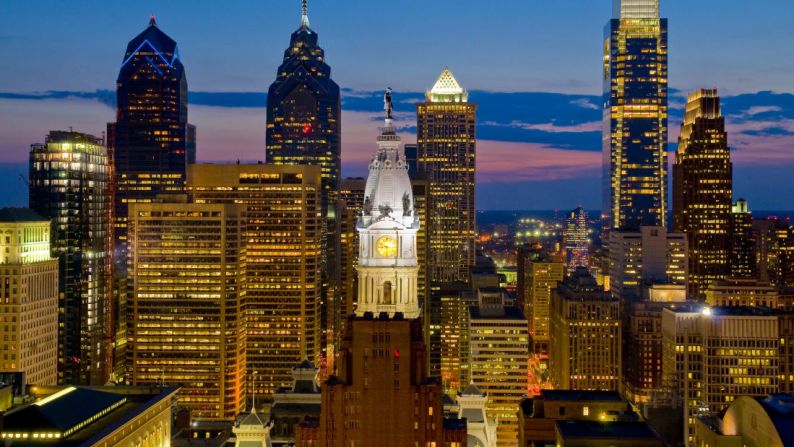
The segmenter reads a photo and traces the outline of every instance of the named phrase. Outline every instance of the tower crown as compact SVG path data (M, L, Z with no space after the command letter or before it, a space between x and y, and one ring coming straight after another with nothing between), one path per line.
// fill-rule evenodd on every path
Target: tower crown
M652 19L660 17L659 8L659 0L613 0L613 19Z
M362 317L366 312L378 316L385 313L391 316L399 313L408 318L419 317L418 294L418 269L416 243L416 234L419 228L419 220L414 210L413 195L405 157L400 147L401 139L396 133L391 119L387 117L383 131L377 139L378 149L369 166L369 173L365 188L365 198L361 215L357 224L359 235L359 299L355 314Z
M426 94L426 100L429 102L467 102L468 98L468 93L458 82L448 67L445 67L433 87Z

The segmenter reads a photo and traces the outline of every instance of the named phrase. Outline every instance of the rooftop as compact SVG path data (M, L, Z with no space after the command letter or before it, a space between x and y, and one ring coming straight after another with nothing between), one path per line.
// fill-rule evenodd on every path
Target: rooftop
M541 391L541 396L544 400L555 401L587 401L591 402L598 401L604 401L619 402L624 400L619 393L615 391L590 391L568 390L553 390L545 389Z
M0 222L32 222L49 221L49 220L29 208L13 207L7 207L3 208L0 208Z
M469 307L470 314L470 318L474 319L495 320L526 320L525 316L519 308L514 306L505 306L503 315L488 314L487 311L485 314L481 314L481 309L475 306Z
M659 439L653 431L646 422L629 422L615 421L611 422L589 421L566 420L556 422L557 429L563 438L616 438L624 440L629 439Z

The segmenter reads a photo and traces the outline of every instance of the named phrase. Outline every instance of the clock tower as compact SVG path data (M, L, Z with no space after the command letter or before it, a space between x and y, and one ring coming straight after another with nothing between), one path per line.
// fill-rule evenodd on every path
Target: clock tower
M378 150L370 163L362 214L356 222L360 240L358 270L359 277L358 302L355 313L359 317L370 311L375 316L385 313L391 317L398 313L409 319L419 318L419 308L417 289L419 267L417 262L416 237L419 226L419 219L415 212L412 190L406 160L401 147L401 139L395 132L392 119L387 117L382 134L377 138Z

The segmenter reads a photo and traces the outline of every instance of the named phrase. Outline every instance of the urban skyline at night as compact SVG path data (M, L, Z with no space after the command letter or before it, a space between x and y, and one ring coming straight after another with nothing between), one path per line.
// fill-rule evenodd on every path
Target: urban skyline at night
M381 89L388 84L396 89L397 123L406 142L414 141L413 103L420 102L442 67L448 65L480 106L478 115L478 209L569 209L581 204L588 209L600 209L600 119L597 74L599 43L603 25L592 17L609 17L609 2L556 2L548 5L508 2L482 14L474 4L455 5L460 24L440 19L451 2L393 7L352 1L343 5L311 4L313 22L342 91L342 177L364 175L368 143L375 136L369 124L378 116ZM120 59L117 48L154 13L159 23L180 43L181 56L189 68L191 119L199 127L198 160L205 161L261 160L264 150L265 92L297 20L291 7L282 3L235 3L229 10L207 6L194 10L174 4L141 3L120 9L77 2L67 11L53 5L53 13L44 14L45 5L4 4L4 17L12 17L0 38L10 45L0 45L0 114L0 131L5 137L0 146L1 185L16 186L28 144L42 140L44 133L29 123L42 121L47 129L69 128L99 135L103 129L96 123L112 121L112 84ZM735 166L735 191L747 199L752 210L791 210L792 186L782 181L782 174L794 160L792 153L794 108L791 80L782 74L791 71L790 47L780 45L790 37L788 26L768 26L785 14L770 16L762 11L720 6L717 20L694 25L697 17L718 7L710 0L691 5L674 2L662 3L662 16L671 18L669 152L674 153L687 92L697 87L719 87ZM86 19L120 24L92 39L75 33L56 37L51 26L38 33L24 33L37 21ZM356 39L336 18L345 16L361 24L361 34L378 33L378 39ZM33 56L45 52L56 53L59 70L45 69L44 60ZM457 31L461 25L485 31L476 39ZM5 205L25 203L26 196L13 194L2 199ZM389 23L401 32L376 33L379 20ZM506 184L523 194L507 198L497 192ZM382 46L393 56L386 64L376 62ZM777 0L770 7L784 12L793 6ZM488 31L497 31L506 42L522 42L504 46ZM428 58L434 47L447 57ZM526 57L509 56L517 50ZM719 37L721 45L708 44ZM260 24L253 19L261 11Z

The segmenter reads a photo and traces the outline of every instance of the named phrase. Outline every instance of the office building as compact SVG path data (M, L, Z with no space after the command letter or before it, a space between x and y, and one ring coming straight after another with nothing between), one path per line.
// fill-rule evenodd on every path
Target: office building
M623 422L611 422L567 420L557 422L555 427L556 433L556 447L594 447L598 446L609 447L665 447L666 445L651 428L647 423L639 421Z
M429 184L428 219L429 242L428 261L430 281L442 283L460 281L469 282L469 268L474 265L476 228L475 189L476 136L476 104L468 103L468 93L459 84L449 69L445 68L432 88L426 92L424 103L417 104L417 131L418 171L426 175Z
M548 355L550 335L549 331L550 321L550 309L552 292L563 279L565 274L565 265L561 262L552 259L539 243L531 245L524 245L518 249L517 258L518 270L517 303L527 317L531 342L530 351L535 353Z
M295 440L295 429L297 425L306 420L318 419L321 412L321 392L317 381L319 370L309 360L305 360L292 369L293 381L292 386L277 389L273 396L273 402L269 412L270 422L268 426L269 435L275 445L291 445Z
M366 181L364 178L346 178L342 180L339 195L340 248L340 275L341 293L340 320L342 328L346 323L347 317L353 314L357 300L357 275L356 268L358 260L359 241L356 225L361 213L364 200L364 193Z
M113 168L112 194L114 198L114 242L113 269L114 281L112 318L113 324L114 372L118 379L123 378L127 333L126 302L127 298L126 281L127 272L126 223L129 203L145 203L153 201L158 194L182 192L187 164L196 162L196 128L188 122L188 91L185 71L176 42L159 29L152 15L146 29L128 43L116 83L116 121L107 125L108 148Z
M731 232L732 240L730 262L730 273L732 278L756 278L760 272L757 267L756 248L757 241L754 233L752 213L749 211L747 201L743 199L739 199L733 203L731 215Z
M29 209L23 208L0 208L0 317L2 340L0 344L0 371L24 373L26 383L56 384L58 379L58 347L55 341L58 335L58 260L52 257L50 248L51 234L50 221Z
M563 234L566 258L566 264L568 272L573 272L578 267L582 267L589 268L590 262L589 256L590 242L590 231L588 227L588 217L586 211L580 206L570 212L566 220L566 227Z
M113 357L112 349L111 288L111 264L112 260L110 174L108 151L102 140L91 135L69 131L50 131L43 144L31 145L29 169L30 174L29 201L31 209L52 221L50 245L53 256L59 259L58 348L59 384L104 385L110 376Z
M177 391L176 387L69 387L35 386L34 402L20 405L3 414L0 426L0 437L6 445L14 447L48 446L103 447L107 446L126 447L171 446L171 420Z
M391 121L387 118L385 127L378 139L378 151L370 163L362 214L357 226L360 244L358 267L359 280L358 301L354 316L349 319L337 365L337 375L331 375L322 386L322 403L319 424L303 423L296 432L296 445L308 445L309 438L322 447L361 445L395 446L420 445L452 446L452 442L466 442L466 425L460 421L450 422L443 417L441 385L427 376L427 353L417 294L418 270L416 239L419 221L414 210L411 185L400 143Z
M468 332L470 381L488 395L487 416L497 419L497 446L510 446L515 444L518 437L517 430L516 408L521 398L527 394L528 382L528 347L529 341L527 320L519 308L505 304L505 294L503 290L490 288L480 288L477 294L478 304L469 308L469 317Z
M425 332L429 345L430 375L441 377L444 392L450 395L462 389L469 381L469 308L473 305L477 305L476 296L471 293L470 288L465 282L433 285L429 304L431 317L427 321Z
M667 196L667 153L668 127L667 19L659 18L659 0L616 0L613 6L613 17L605 26L603 69L603 112L605 125L603 139L604 174L603 212L610 230L637 230L642 226L666 226Z
M704 292L705 299L705 303L710 306L747 306L751 307L758 306L773 308L781 307L779 301L780 290L769 283L751 279L729 279L711 283Z
M610 267L610 289L613 296L626 300L641 298L641 286L645 283L660 283L686 285L688 276L688 252L686 235L679 233L667 233L664 227L642 227L637 231L611 232L609 245Z
M198 204L239 204L243 206L242 239L245 243L245 259L243 267L243 302L246 325L246 351L247 377L256 374L255 393L269 395L277 388L292 384L292 367L307 358L320 366L320 304L321 298L320 267L322 260L322 221L320 201L321 180L319 167L302 165L230 164L196 164L189 166L187 188L192 201Z
M673 168L673 209L674 231L687 235L689 265L688 269L689 277L688 285L691 296L701 296L709 284L726 278L731 274L732 224L732 166L725 127L725 120L721 113L719 96L716 89L700 89L688 95L684 120L681 126L678 147Z
M695 421L697 416L722 411L740 396L764 396L778 391L780 384L780 344L792 341L790 337L782 337L780 327L791 317L768 308L754 307L704 307L697 304L664 309L662 318L663 346L663 386L673 392L676 398L684 403L682 417L687 445L694 445Z
M595 280L584 268L580 268L558 285L553 294L550 314L550 344L549 367L552 383L556 389L584 390L618 390L620 386L622 357L621 316L620 302L596 284Z
M128 355L132 385L144 386L179 384L179 405L190 409L192 418L206 420L233 420L245 407L245 321L241 292L241 207L233 204L150 203L130 205L128 218L129 266L131 299Z

